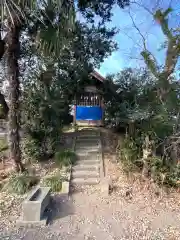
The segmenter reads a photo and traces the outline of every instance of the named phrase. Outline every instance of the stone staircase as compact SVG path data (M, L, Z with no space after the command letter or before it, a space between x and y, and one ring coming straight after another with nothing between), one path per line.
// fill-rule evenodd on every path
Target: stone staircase
M71 181L72 185L94 185L99 183L100 181L100 170L102 159L101 141L100 134L99 132L98 132L89 131L84 134L80 133L76 140L75 149L75 150L78 160L74 166L72 168L72 177Z

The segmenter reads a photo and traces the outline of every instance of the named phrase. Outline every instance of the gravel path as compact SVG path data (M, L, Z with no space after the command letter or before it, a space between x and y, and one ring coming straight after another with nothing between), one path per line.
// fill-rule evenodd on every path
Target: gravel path
M12 226L3 224L0 217L0 239L25 240L98 240L155 240L180 240L180 198L178 193L173 192L169 194L162 191L156 192L149 183L141 182L138 177L132 178L127 178L122 171L121 166L113 163L110 159L112 155L113 150L107 151L104 148L105 156L105 163L107 168L107 172L112 178L114 186L114 190L110 196L102 196L98 186L90 187L74 191L69 200L54 196L53 207L50 213L50 221L48 226L40 228L26 229L25 228L17 229ZM107 146L113 146L108 143Z
M135 197L132 193L132 198L125 197L124 188L119 190L108 197L102 197L97 186L89 188L80 192L74 193L70 200L64 200L56 197L56 203L54 203L54 209L51 214L53 220L46 227L30 229L17 229L9 230L5 228L1 228L0 239L9 239L40 240L50 239L73 240L93 240L97 239L112 240L121 240L125 239L134 240L144 239L148 240L166 239L171 240L180 239L180 213L179 204L174 205L173 199L168 198L168 202L161 198L152 198L146 194L142 194Z

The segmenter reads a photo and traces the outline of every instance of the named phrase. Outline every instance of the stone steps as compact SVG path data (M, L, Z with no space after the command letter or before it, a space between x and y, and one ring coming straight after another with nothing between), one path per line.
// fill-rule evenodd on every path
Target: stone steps
M100 153L100 149L96 150L95 148L95 150L91 149L87 149L81 148L83 149L77 149L76 151L76 155L79 156L84 156L85 157L89 155L90 156L98 155Z
M96 151L88 151L90 150L85 151L84 148L82 151L82 149L80 150L76 150L76 154L78 159L83 160L93 160L99 158L99 157L101 154L100 150Z
M84 138L82 139L77 139L76 141L76 145L80 144L84 145L82 144L95 145L100 144L100 143L99 139L92 139L94 140L90 139L92 140L88 139L90 140Z
M82 158L76 162L75 166L78 165L89 165L87 166L93 165L91 166L98 164L100 163L98 162L100 162L98 158L94 158L88 159L89 158L85 159L87 158Z
M76 142L81 142L86 141L88 143L95 143L100 141L100 136L79 136L76 138Z
M74 168L72 172L72 176L73 180L75 178L81 178L85 179L94 178L99 178L99 171L97 170L93 171L89 170L91 171L84 171L74 170Z
M100 164L98 164L99 162L95 163L94 165L90 164L89 165L87 164L83 164L81 163L77 165L73 166L72 172L73 171L94 171L98 170L99 172Z
M78 146L80 147L76 148L76 152L81 154L84 153L94 154L98 153L101 149L101 148L97 146L95 147L89 147L81 146L83 147Z
M102 157L101 152L101 146L100 135L94 134L93 135L86 133L86 135L84 134L78 136L76 140L75 149L75 150L78 160L74 166L72 168L72 177L71 184L74 185L94 185L99 183L100 179L100 162Z
M101 137L97 136L77 136L76 140L79 141L86 140L88 142L94 142L99 141L99 138Z
M87 179L81 178L75 178L71 180L72 185L95 185L99 183L101 181L97 178L91 178Z
M99 135L90 135L86 134L82 134L78 136L77 134L77 139L85 138L88 139L97 139L101 136Z
M80 142L76 143L75 147L77 148L75 149L80 148L85 148L85 147L89 149L94 148L98 148L102 145L99 143L91 143L87 144L89 143L82 141L84 142Z
M83 147L92 148L101 146L100 142L94 142L88 143L85 141L79 142L81 141L77 142L76 143L76 148L80 147L81 149Z

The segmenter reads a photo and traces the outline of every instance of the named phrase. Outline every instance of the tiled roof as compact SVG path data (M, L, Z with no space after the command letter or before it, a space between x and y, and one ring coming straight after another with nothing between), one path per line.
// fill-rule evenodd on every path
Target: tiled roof
M106 79L98 73L99 72L93 71L91 74L91 76L95 77L96 79L102 82Z

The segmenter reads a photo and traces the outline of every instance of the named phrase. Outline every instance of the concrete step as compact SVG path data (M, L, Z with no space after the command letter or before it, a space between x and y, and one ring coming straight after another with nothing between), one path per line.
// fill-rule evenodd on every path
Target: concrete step
M76 145L89 146L94 146L101 145L101 142L97 140L95 141L89 141L82 139L84 140L78 140L76 141Z
M98 163L92 165L88 164L90 165L85 164L81 164L81 162L77 165L73 166L72 171L96 171L100 169L100 164L96 164Z
M90 166L88 165L94 166L98 164L100 164L100 159L93 158L95 159L80 159L76 162L74 166L81 165L87 165Z
M76 155L78 159L93 160L91 159L95 160L93 159L99 159L99 156L103 155L102 154L102 152L100 151L87 151L80 149L78 151L77 149Z
M91 135L93 136L87 135L80 135L82 136L77 136L76 140L83 140L92 141L96 141L100 140L100 136L96 135L97 136L93 135L95 136Z
M82 139L84 140L78 140L76 141L76 145L89 146L94 146L101 145L101 142L98 140L93 141L89 141Z
M78 155L81 156L85 155L83 156L92 155L90 156L94 155L92 156L98 155L101 151L101 149L86 149L88 148L84 149L83 148L81 149L75 149L75 152L78 157Z
M76 140L77 142L81 142L86 141L89 143L93 142L91 143L95 142L93 143L99 142L102 140L98 137L89 137L91 138L85 137L87 138L83 137L77 137Z
M88 179L89 178L98 178L100 176L99 171L95 170L97 171L72 171L72 177L73 179L78 178Z
M89 144L93 143L91 144L95 143L93 144L100 142L100 139L98 138L92 138L94 139L90 138L91 139L85 138L77 138L76 140L77 144L79 142L83 142Z
M91 152L95 151L96 152L101 150L101 147L99 146L83 146L79 145L77 146L76 144L75 149L77 151L86 151Z
M84 153L78 151L78 153L76 153L77 159L80 160L95 160L100 158L98 157L102 154L98 152L92 154Z
M72 185L95 185L99 183L101 181L97 178L84 179L82 178L74 178L76 179L72 179L71 182Z
M100 134L100 131L99 130L95 130L91 129L92 130L88 129L90 130L85 129L87 130L80 130L77 132L81 135L87 134L90 135L96 135Z
M81 161L81 160L84 161L85 160L86 161L91 160L89 161L94 160L92 161L96 160L94 161L101 159L101 154L100 153L96 153L96 154L89 155L87 154L77 155L77 162L78 160Z

